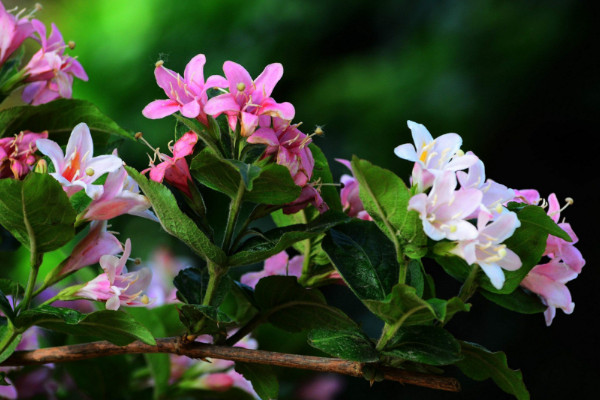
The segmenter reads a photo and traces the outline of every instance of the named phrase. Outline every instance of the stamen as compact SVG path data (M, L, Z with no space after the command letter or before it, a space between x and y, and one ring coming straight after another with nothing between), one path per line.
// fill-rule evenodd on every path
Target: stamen
M95 172L93 168L89 167L85 170L86 175L91 177L92 176L96 173Z
M245 90L246 86L243 82L241 82L236 85L236 89L240 92L243 92Z
M163 60L158 60L155 64L155 68L159 68L159 67L163 66L164 62Z

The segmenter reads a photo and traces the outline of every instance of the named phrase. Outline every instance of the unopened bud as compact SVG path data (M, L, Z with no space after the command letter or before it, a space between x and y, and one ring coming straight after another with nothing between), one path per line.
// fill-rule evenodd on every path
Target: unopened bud
M143 137L143 133L141 132L137 132L136 134L135 132L134 138L137 140L141 139Z
M75 49L76 45L74 41L73 42L72 40L68 42L68 46L71 50Z
M93 176L95 172L93 168L89 167L85 170L86 175L91 176Z
M40 159L37 163L34 170L36 173L45 174L47 173L48 169L48 165L45 159Z
M155 63L155 67L157 68L161 67L164 63L164 61L163 60L159 60Z
M244 83L243 82L239 82L241 83L238 83L236 87L239 92L244 91L246 87Z

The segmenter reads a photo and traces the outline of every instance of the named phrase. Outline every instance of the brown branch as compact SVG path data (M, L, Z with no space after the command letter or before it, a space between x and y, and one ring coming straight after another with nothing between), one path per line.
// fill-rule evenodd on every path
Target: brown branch
M76 361L121 354L162 353L183 355L193 358L215 358L255 364L263 364L284 367L342 374L358 377L363 376L361 363L341 359L299 355L247 349L235 347L212 345L194 342L190 343L183 343L179 337L156 339L156 345L150 345L137 341L125 346L118 346L105 341L47 348L28 351L17 351L4 361L0 366L23 366ZM379 367L385 379L407 384L454 392L460 391L460 384L456 379L386 367Z

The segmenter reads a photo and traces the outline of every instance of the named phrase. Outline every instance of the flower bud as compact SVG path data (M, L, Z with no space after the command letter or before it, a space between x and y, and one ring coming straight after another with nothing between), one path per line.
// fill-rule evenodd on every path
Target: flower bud
M34 170L36 173L45 174L48 172L48 165L45 159L40 159L37 163Z

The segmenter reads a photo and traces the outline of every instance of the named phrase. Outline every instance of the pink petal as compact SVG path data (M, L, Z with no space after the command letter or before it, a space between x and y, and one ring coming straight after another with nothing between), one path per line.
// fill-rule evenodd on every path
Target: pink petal
M204 87L205 90L209 88L223 88L228 87L228 82L224 77L217 75L211 75L206 81Z
M398 157L409 161L416 162L417 160L417 153L413 144L408 143L401 145L397 146L394 150L394 154Z
M257 144L265 144L269 146L278 146L279 142L273 130L269 128L260 128L254 132L247 140L248 143Z
M51 140L47 139L38 139L36 142L36 146L41 153L49 157L53 164L56 171L62 171L64 164L64 155L62 150L59 145L55 142Z
M209 115L213 116L215 118L219 116L220 114L228 112L240 112L240 105L236 101L234 97L231 93L225 93L209 99L204 108L204 112Z
M188 118L195 118L199 115L201 110L200 105L195 99L185 104L180 110L182 115Z
M184 134L175 144L173 148L173 158L176 159L182 158L189 155L193 153L194 147L198 140L198 136L193 132L191 131Z
M159 119L172 114L180 110L180 104L176 101L168 99L170 100L156 100L147 105L143 110L142 113L146 118L153 119Z
M274 88L277 83L281 78L283 74L283 69L282 64L277 63L267 65L261 74L256 78L255 82L256 90L262 94L262 99L270 96Z
M288 254L284 251L276 254L266 259L264 263L264 270L271 274L285 274L289 258Z
M93 155L93 142L90 131L86 123L81 123L76 125L72 132L67 145L65 153L65 159L70 160L72 156L76 154L80 157L87 156L88 161Z
M281 103L277 103L271 99L268 101L261 103L260 114L264 115L268 115L273 117L277 117L281 118L285 120L291 120L294 118L295 112L294 106L288 102Z
M258 125L258 116L247 112L241 111L241 136L246 137L250 136L255 130Z
M250 75L247 70L240 65L234 62L230 61L226 61L224 64L223 69L229 85L230 93L234 96L239 92L237 87L240 83L244 85L246 90L250 90L253 84L252 79Z
M204 88L204 76L203 69L206 62L206 58L203 54L199 54L190 60L185 69L184 74L184 80L192 90L196 96L202 92Z

